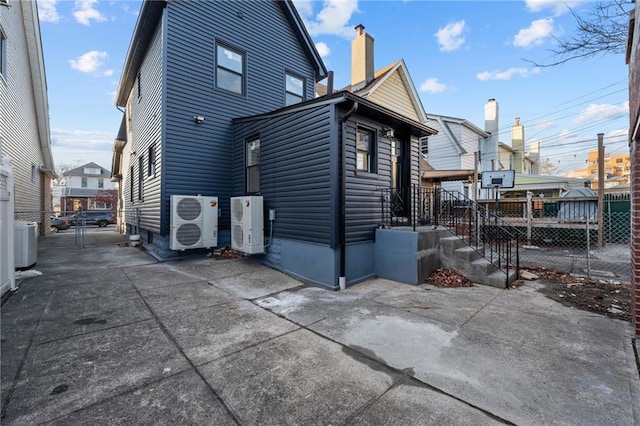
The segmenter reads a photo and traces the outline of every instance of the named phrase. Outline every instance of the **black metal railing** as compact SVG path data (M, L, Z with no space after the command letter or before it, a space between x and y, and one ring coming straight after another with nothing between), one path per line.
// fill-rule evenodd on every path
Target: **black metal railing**
M517 228L504 221L492 211L460 193L437 189L422 188L416 184L409 188L390 188L382 190L382 227L411 226L415 232L417 227L429 225L446 227L452 234L457 236L499 269L506 273L506 287L509 285L510 271L519 271L519 243L524 241L525 234Z

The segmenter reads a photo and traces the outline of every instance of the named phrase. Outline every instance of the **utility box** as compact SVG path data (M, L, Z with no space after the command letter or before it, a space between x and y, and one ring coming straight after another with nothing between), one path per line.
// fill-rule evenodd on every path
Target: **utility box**
M14 230L14 241L15 269L32 267L37 261L37 246L38 224L35 222L15 221Z

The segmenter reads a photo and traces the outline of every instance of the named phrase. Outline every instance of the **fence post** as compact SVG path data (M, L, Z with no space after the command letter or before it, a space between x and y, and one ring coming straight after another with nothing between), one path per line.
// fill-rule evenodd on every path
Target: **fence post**
M532 192L527 190L526 213L527 235L527 245L531 245L532 229L532 216L533 212L532 205Z
M589 216L589 212L585 215L586 221L586 225L587 255L587 278L590 279L590 229Z

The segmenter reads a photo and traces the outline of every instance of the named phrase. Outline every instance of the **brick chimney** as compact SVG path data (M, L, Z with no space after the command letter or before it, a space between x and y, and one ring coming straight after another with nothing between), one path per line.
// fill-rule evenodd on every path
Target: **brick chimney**
M356 90L363 87L374 79L374 40L372 36L364 32L364 26L360 24L355 27L356 35L354 39L351 43L351 82L352 90Z

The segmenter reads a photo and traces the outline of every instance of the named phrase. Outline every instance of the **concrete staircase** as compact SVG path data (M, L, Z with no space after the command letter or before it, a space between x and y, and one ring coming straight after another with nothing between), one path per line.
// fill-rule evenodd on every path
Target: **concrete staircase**
M475 283L501 288L506 288L506 271L500 269L485 258L472 247L468 245L467 241L456 236L449 236L440 238L441 262L443 268L453 269ZM509 282L510 284L517 279L517 271L509 269Z

